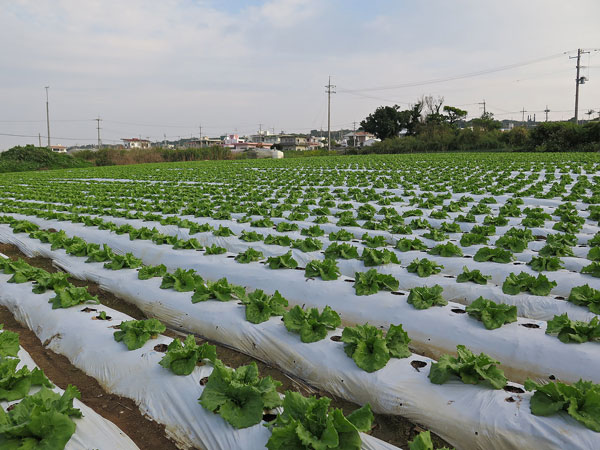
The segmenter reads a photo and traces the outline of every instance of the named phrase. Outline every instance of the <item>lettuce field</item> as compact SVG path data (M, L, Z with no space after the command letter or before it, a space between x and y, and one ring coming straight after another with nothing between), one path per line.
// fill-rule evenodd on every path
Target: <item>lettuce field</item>
M58 271L47 271L22 259L0 256L0 303L54 352L62 355L110 392L135 401L142 414L163 425L167 436L180 448L229 449L394 449L394 443L373 436L373 414L401 417L438 436L457 449L600 449L600 154L462 154L359 156L139 165L6 174L0 181L0 243L14 245L27 257L46 257ZM233 369L221 360L216 345L228 347L276 369L321 393L312 396L281 388L281 382L260 373L254 362ZM50 441L45 428L16 434L7 402L0 413L0 441L15 446ZM84 284L97 283L102 290L139 309L145 318L137 319L103 304ZM97 448L74 430L54 448ZM426 430L405 446L411 449L435 449ZM32 398L27 389L14 398L1 378L0 395L3 399ZM353 413L332 406L329 396L355 404ZM61 413L76 416L71 405ZM65 390L71 402L77 391ZM76 437L88 447L73 445Z

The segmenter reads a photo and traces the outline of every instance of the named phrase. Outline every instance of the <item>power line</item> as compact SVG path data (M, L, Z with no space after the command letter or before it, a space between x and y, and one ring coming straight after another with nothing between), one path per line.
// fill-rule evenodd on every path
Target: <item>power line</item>
M488 74L533 64L563 56L566 54L571 53L571 51L567 51L556 54L523 62L511 64L494 68L471 72L453 76L428 80L405 83L396 85L375 87L356 89L346 89L340 88L340 92L348 93L351 92L360 92L371 91L388 90L420 86L431 84L435 84L443 82L475 77Z

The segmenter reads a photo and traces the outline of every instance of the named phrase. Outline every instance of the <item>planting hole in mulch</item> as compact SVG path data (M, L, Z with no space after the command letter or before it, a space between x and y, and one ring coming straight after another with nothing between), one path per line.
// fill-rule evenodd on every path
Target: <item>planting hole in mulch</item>
M332 336L330 339L335 342L340 342L341 340L341 336Z
M462 309L458 308L454 308L450 310L454 313L461 314L467 313L466 312L466 311Z
M522 388L514 386L508 385L506 385L503 389L508 392L516 393L517 394L521 394L525 392Z
M551 380L556 380L556 377L554 375L550 375L549 378Z
M541 327L537 324L533 323L525 323L520 325L527 328L535 329L539 329Z
M507 402L512 403L517 401L511 396L512 397L508 397L504 400Z
M392 291L391 294L393 295L397 295L401 296L405 295L405 293L397 291Z
M566 300L565 297L560 296L556 296L555 299L558 300L562 300L562 301Z
M537 235L533 237L537 240L544 240L544 241L546 240L546 236L541 235Z
M167 351L168 345L163 343L164 344L156 344L158 345L154 346L154 350L158 352L164 353Z
M209 377L204 377L200 379L199 384L202 386L206 385L207 382Z
M270 422L276 419L277 417L277 415L269 413L265 413L267 414L263 414L263 421L268 422Z
M352 282L352 283L356 281L353 279L346 279L343 281L348 282Z
M227 255L229 256L225 256L228 258L235 258L235 255Z
M409 364L418 372L420 372L420 369L428 365L427 364L427 363L423 361L418 360L414 360Z
M115 325L108 327L111 328L116 329L120 329L120 323L119 325Z
M470 255L464 255L464 258L472 258L472 256Z
M296 267L295 270L299 270L304 271L305 269L305 267Z
M452 278L450 279L456 278L452 275L444 275L445 278Z
M81 310L79 311L82 312L96 312L99 310L92 308L87 307Z
M109 316L102 317L99 315L97 316L92 317L92 320L100 320L111 321L113 317Z

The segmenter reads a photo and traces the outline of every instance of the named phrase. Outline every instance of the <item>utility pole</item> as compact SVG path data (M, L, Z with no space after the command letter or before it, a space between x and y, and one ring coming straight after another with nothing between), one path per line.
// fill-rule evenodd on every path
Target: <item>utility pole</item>
M100 129L100 121L103 120L99 117L95 119L93 119L97 121L97 136L98 146L98 150L100 150L101 146Z
M38 137L39 145L40 149L42 147L41 142L41 133L38 133Z
M356 121L354 121L353 124L353 146L355 149L356 145Z
M525 126L525 117L524 115L526 111L523 106L522 113L522 126Z
M485 117L486 113L486 103L485 98L483 101L478 103L478 104L483 106L483 114Z
M51 144L50 131L49 112L49 105L48 90L50 86L46 86L45 88L46 92L46 100L47 130L47 144L48 148L49 148Z
M199 126L200 146L201 148L202 146L202 125L200 124Z
M331 148L331 113L330 115L331 109L330 110L331 102L331 94L336 92L333 90L336 86L331 84L331 76L329 76L329 78L328 85L325 86L327 89L326 93L328 94L328 149L330 152Z
M262 135L262 123L260 123L259 126L259 142L261 143L263 142Z
M580 70L581 66L580 63L581 55L590 52L581 50L583 49L578 49L577 56L569 57L569 59L577 59L576 68L576 77L575 82L576 80L575 104L575 116L574 114L575 123L578 124L578 117L579 95L579 85L585 83L587 77L581 76L580 78Z
M546 104L546 109L544 110L545 114L545 120L547 123L548 119L548 113L551 111L547 108L549 107Z

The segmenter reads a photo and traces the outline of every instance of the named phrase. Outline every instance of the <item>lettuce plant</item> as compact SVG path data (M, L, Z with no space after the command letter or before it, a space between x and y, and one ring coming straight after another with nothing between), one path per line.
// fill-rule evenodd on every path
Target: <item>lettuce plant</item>
M556 335L561 342L566 343L582 343L590 341L600 341L600 319L594 316L590 322L576 321L569 319L568 315L565 313L561 315L555 315L552 320L547 322L546 334L552 335Z
M267 260L267 264L270 269L279 269L283 268L290 269L294 269L298 267L298 262L293 258L291 250L286 253L282 255L278 256L268 257Z
M411 273L416 273L420 277L429 277L430 275L440 273L444 266L440 265L435 262L425 258L420 259L416 258L407 266L407 271Z
M264 236L254 231L246 232L248 231L242 230L241 234L239 238L240 240L248 242L253 242L260 241L264 240Z
M409 295L407 299L407 303L411 304L417 309L427 309L433 306L443 306L447 305L447 301L443 298L442 294L443 290L442 286L436 284L436 285L429 287L425 286L421 287L415 287L410 290Z
M344 342L344 350L349 357L353 358L358 367L368 372L373 372L383 368L392 357L397 358L405 358L411 356L411 352L408 347L410 340L407 334L403 329L401 325L391 325L384 339L382 330L372 325L365 324L344 328L341 341Z
M328 237L330 241L349 241L353 239L354 239L354 235L351 233L343 229L338 230L340 231L335 232L331 232Z
M582 268L581 273L584 274L589 274L594 277L599 278L600 278L600 262L596 261L597 262L592 262L591 264L586 266Z
M199 399L199 403L206 409L218 414L236 429L246 428L258 424L262 419L264 409L272 409L283 404L276 390L282 384L269 376L264 378L259 377L257 365L254 361L248 365L239 367L235 370L227 367L217 361Z
M82 397L79 392L73 385L68 385L62 396L45 386L34 394L28 396L5 412L4 409L0 408L0 447L7 449L63 449L76 431L76 424L70 419L83 417L81 411L73 407L73 399Z
M429 375L430 381L435 384L443 384L447 382L451 376L458 376L465 384L478 384L482 382L487 382L495 389L501 389L506 385L507 381L502 370L496 366L500 363L483 353L477 356L463 345L457 345L457 358L450 355L442 355L436 363L432 363Z
M154 318L149 319L125 321L121 322L118 331L114 332L114 337L115 341L124 343L130 351L141 348L149 339L156 339L160 333L164 332L167 328L160 321Z
M286 308L288 305L288 301L276 290L273 296L270 296L259 289L257 289L242 299L246 309L245 314L247 320L252 323L257 324L267 321L272 316L281 316L286 312Z
M321 249L322 245L321 241L315 238L309 238L304 239L300 239L292 241L292 247L300 250L303 252L313 252Z
M284 450L299 449L324 450L329 449L360 450L362 446L360 432L368 432L371 428L374 417L368 404L367 404L345 417L341 409L330 409L330 399L326 397L317 398L313 396L307 398L296 392L286 391L283 403L283 411L270 425L272 433L266 445L268 450Z
M224 302L236 299L243 299L245 296L245 287L229 284L226 278L222 278L215 282L207 280L206 284L202 283L197 283L194 290L194 293L191 300L193 304L213 298Z
M217 358L216 351L216 346L211 345L206 342L198 346L193 335L188 335L183 343L178 339L174 339L168 347L165 355L159 363L163 367L170 370L177 375L190 375L198 362L205 359L210 361L214 364Z
M400 238L396 243L395 248L403 252L412 251L418 251L427 250L428 247L423 243L420 239L416 238L412 240L407 238Z
M284 222L279 222L276 227L276 231L281 232L286 232L297 231L299 230L299 226L297 224L293 223L286 222L282 221Z
M533 257L527 264L531 266L532 270L539 272L546 271L556 271L563 268L561 260L557 257L550 257L541 256L537 257Z
M387 249L380 250L368 248L365 248L362 253L359 259L363 261L364 265L367 267L389 264L391 263L396 264L401 264L397 257L395 253Z
M107 269L114 270L119 270L124 268L128 268L132 269L140 267L142 264L142 260L136 257L130 253L126 253L125 255L113 254L110 262L105 263L103 267Z
M369 248L375 248L387 246L386 237L381 235L371 236L366 233L364 233L362 237L362 244Z
M313 260L308 263L305 269L305 277L309 278L313 278L320 277L323 281L337 280L341 273L339 268L337 265L336 260L327 258L323 260Z
M375 269L371 269L366 272L356 272L354 286L356 295L371 295L383 290L393 291L398 289L399 285L399 281L389 274L379 274Z
M482 285L486 285L488 281L493 277L481 274L480 270L469 270L467 266L463 266L463 272L457 276L456 280L458 283L471 282Z
M408 442L409 450L435 450L434 445L432 441L430 431L423 431L418 434L413 440ZM436 449L439 450L452 450L446 447Z
M315 225L308 228L303 228L301 231L301 235L305 236L314 237L312 238L317 237L324 236L325 233L324 230L317 225Z
M585 285L572 288L569 296L567 300L577 305L582 306L587 306L589 310L595 314L600 314L600 290L594 289L587 284Z
M68 280L69 274L62 272L49 273L45 271L40 271L35 278L35 283L33 287L32 292L37 294L41 294L49 290L58 290L70 286L70 282Z
M261 252L250 247L245 251L239 253L234 259L239 263L247 264L248 263L258 261L264 258L264 254Z
M510 295L516 295L522 292L528 292L534 295L543 296L547 296L553 288L557 286L556 281L549 281L545 275L539 274L537 278L525 272L522 272L517 275L511 273L505 280L502 286L503 293Z
M527 379L524 386L526 390L534 392L530 402L530 410L532 414L540 416L549 416L557 413L563 411L588 428L596 432L600 432L600 413L595 405L598 404L600 397L600 385L591 382L582 380L570 385L556 381L545 384L539 384L529 379Z
M277 245L281 246L288 247L291 245L292 241L290 237L288 236L268 235L264 240L265 245L266 244L273 245Z
M311 343L321 340L326 337L328 330L333 330L341 324L341 320L338 314L327 305L319 314L318 308L312 308L308 310L304 310L297 305L289 311L283 314L283 321L288 331L300 334L301 341L305 343Z
M213 235L220 237L226 237L234 235L233 231L229 228L222 225L220 225L219 228L213 231Z
M171 245L173 245L173 249L196 250L201 250L204 248L196 238L191 238L187 240L183 239L178 239Z
M449 242L445 244L440 244L430 249L428 253L432 255L438 255L444 257L459 257L463 256L463 251L453 243Z
M528 241L524 239L514 236L505 235L497 239L495 243L497 247L505 249L515 253L520 253L524 251L528 246Z
M205 249L205 255L216 255L223 254L227 252L227 249L223 247L218 246L218 245L213 243L211 246L207 246Z
M69 308L69 307L84 303L93 303L98 304L100 303L97 296L93 296L88 292L86 287L76 287L70 284L69 286L57 288L55 291L56 295L47 302L52 304L52 309L65 308Z
M163 276L161 285L160 286L161 289L173 289L178 292L188 292L192 291L199 285L203 283L203 278L192 269L186 270L179 268L173 273L167 273Z
M350 244L345 243L339 244L334 242L328 246L328 247L325 251L325 258L334 259L359 259L358 249Z
M496 329L507 323L515 322L517 319L517 309L515 305L498 304L490 300L480 297L467 306L466 305L465 311L471 316L482 322L487 329Z
M21 399L28 394L32 386L39 386L54 387L39 368L35 368L31 372L26 365L17 370L17 367L21 360L17 358L7 358L5 357L0 360L0 400L11 401Z
M427 232L422 235L425 238L430 239L436 241L442 241L448 239L449 237L447 234L442 231L438 229L432 228Z
M139 269L138 274L138 279L143 280L147 280L156 277L164 277L167 273L167 267L163 264L155 266L143 266Z
M600 260L600 247L596 246L591 248L587 255L587 259L592 261L599 262Z
M481 262L485 262L489 261L499 263L507 263L511 262L514 258L510 251L499 248L481 247L476 253L473 258L474 261Z
M470 233L465 233L461 236L460 243L462 247L468 247L474 245L478 245L487 244L489 239L487 235L477 233L469 232Z

